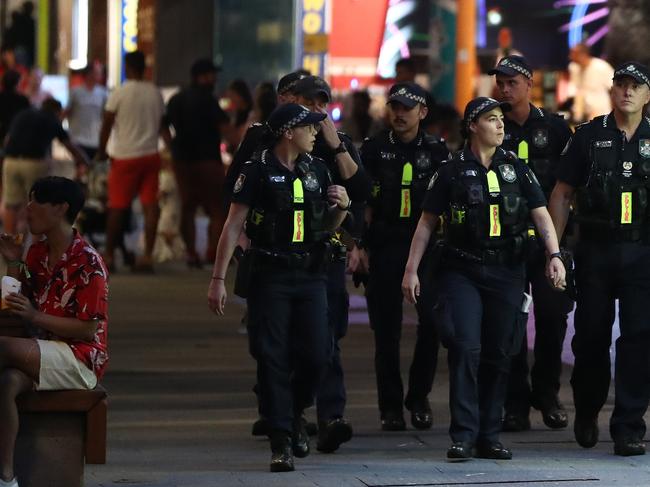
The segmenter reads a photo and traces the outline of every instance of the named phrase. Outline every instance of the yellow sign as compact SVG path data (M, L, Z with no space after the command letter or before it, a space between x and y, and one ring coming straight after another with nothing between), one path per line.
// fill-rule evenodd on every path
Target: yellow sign
M488 189L489 193L500 193L500 186L497 175L494 171L490 170L487 174Z
M527 141L523 140L519 143L518 148L518 158L523 160L527 163L528 163L529 155L529 147Z
M499 210L499 205L495 204L490 205L490 220L489 237L497 237L501 236L501 228Z
M631 192L623 192L621 195L621 224L632 224L632 211L633 203L632 205L633 200Z
M294 213L293 237L292 240L294 243L299 242L304 242L304 210L295 210Z
M317 54L326 53L328 50L328 35L324 33L318 33L314 34L305 34L303 44L304 52L310 54Z

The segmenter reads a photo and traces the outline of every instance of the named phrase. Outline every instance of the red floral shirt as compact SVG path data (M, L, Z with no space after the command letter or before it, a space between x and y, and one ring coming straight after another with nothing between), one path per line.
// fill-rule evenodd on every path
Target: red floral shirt
M108 273L100 254L91 246L74 230L73 241L57 263L50 267L47 240L36 242L29 249L25 263L31 275L29 279L33 295L33 300L38 310L49 315L74 318L85 321L96 320L97 330L93 340L89 342L68 338L59 337L48 331L38 328L32 333L39 338L63 341L70 346L75 356L93 370L99 380L103 375L108 361L107 344L108 293Z

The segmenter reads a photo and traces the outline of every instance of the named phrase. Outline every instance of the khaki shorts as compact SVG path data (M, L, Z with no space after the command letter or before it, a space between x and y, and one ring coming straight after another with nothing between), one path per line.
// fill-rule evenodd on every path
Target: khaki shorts
M94 389L97 383L97 379L93 371L75 357L70 347L65 343L60 341L42 340L37 340L41 356L41 360L39 378L39 384L35 385L36 390L89 390Z
M8 156L4 159L2 173L3 180L2 197L2 201L5 205L16 206L27 203L29 195L29 191L36 180L49 175L49 165L47 161L40 159L16 158Z

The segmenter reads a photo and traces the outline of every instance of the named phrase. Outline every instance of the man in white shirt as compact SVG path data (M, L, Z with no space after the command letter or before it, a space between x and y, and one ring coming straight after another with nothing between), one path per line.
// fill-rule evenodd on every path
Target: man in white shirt
M108 96L106 88L98 84L97 74L94 65L88 64L82 72L84 83L73 88L70 93L69 102L65 112L69 125L69 133L73 141L84 150L89 158L93 159L97 151L99 140L99 134L102 122L102 112Z
M135 196L138 194L143 208L145 245L144 254L136 260L134 270L144 272L153 272L153 263L152 256L159 214L158 201L158 180L161 162L158 150L158 138L161 132L166 139L170 138L168 131L162 123L164 112L164 101L158 89L153 83L144 80L145 58L143 52L135 51L125 55L124 60L126 81L109 95L105 108L99 143L98 157L105 157L109 136L113 133L108 151L111 161L108 183L108 211L106 247L104 259L108 268L114 268L114 252L122 227L122 221Z
M591 56L589 48L586 44L578 44L570 50L569 57L571 61L568 68L569 72L569 79L568 96L574 98L572 110L572 118L574 122L581 122L590 120L597 116L609 113L612 109L610 95L611 81L614 74L614 70L611 65L602 59Z

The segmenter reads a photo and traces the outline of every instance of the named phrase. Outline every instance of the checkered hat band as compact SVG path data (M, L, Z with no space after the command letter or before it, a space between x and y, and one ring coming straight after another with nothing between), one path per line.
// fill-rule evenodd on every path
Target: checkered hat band
M532 78L532 73L528 70L521 66L515 63L514 63L507 59L503 59L499 64L499 66L507 67L515 70L524 75L524 76L528 78Z
M301 78L298 79L293 81L288 84L278 91L278 94L284 94L294 88L297 83Z
M293 118L284 124L276 130L272 131L274 135L279 136L291 128L297 125L309 115L311 111L304 110Z
M426 98L409 93L400 94L402 93L395 93L389 98L394 98L398 96L410 99L419 103L426 105Z
M499 103L496 99L489 98L477 107L470 113L468 118L466 121L467 124L471 123L484 109L493 104L497 104Z
M620 76L624 75L629 76L639 77L641 79L650 87L650 79L643 73L632 66L616 71L614 77Z

